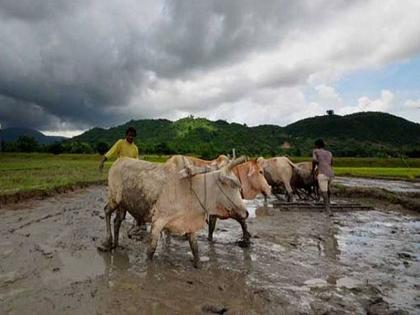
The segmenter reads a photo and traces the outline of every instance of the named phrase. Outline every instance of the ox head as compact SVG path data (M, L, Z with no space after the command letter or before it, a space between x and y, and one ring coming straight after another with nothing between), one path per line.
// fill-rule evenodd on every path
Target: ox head
M249 181L249 186L257 193L261 193L266 196L272 195L271 194L271 187L267 182L264 176L264 172L263 168L258 161L260 160L253 160L248 162L249 163L249 167L247 177L248 183Z
M249 214L244 204L240 193L241 185L238 179L234 175L232 171L233 167L242 163L247 159L245 157L241 157L230 162L225 166L220 169L219 175L217 179L217 189L219 190L217 194L218 198L217 203L217 211L216 215L220 217L224 217L243 218L247 218Z

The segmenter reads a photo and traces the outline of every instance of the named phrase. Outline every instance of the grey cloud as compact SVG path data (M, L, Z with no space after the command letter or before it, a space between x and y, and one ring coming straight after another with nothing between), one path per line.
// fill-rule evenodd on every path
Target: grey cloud
M322 29L323 25L340 12L359 5L366 1L275 1L257 1L247 0L225 1L164 1L108 0L71 1L57 0L23 1L0 0L0 121L5 125L25 125L36 128L53 130L67 128L79 129L94 126L108 126L131 119L164 115L168 118L180 111L198 112L207 110L213 106L228 102L236 103L259 89L301 85L321 66L311 60L281 68L268 74L258 82L245 78L229 84L220 94L202 98L178 100L178 91L174 89L174 94L164 98L165 103L148 103L147 98L138 96L151 89L160 92L157 82L194 81L214 71L234 66L252 56L274 49L294 35Z

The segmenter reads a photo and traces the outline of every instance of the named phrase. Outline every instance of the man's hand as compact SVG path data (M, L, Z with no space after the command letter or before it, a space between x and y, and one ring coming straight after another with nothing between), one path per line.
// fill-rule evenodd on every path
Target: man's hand
M99 166L99 170L102 174L103 171L104 165L104 163L107 159L104 155L100 162Z

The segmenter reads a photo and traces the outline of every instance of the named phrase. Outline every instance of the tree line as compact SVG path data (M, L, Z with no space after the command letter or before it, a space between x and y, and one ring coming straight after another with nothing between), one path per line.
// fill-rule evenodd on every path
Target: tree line
M298 157L311 155L313 143L314 139L304 138L297 138L293 140L294 145L289 148L285 148L279 145L273 146L266 143L252 143L251 139L248 145L228 139L224 145L219 145L211 141L181 141L169 142L161 141L155 142L136 139L136 143L138 146L141 154L147 154L170 155L174 154L193 155L206 159L212 159L221 154L228 154L233 147L238 154L244 154L250 156L278 156L285 155ZM90 154L96 153L103 154L108 151L112 143L102 142L86 142L74 140L67 140L50 144L40 144L33 137L21 136L14 142L1 142L1 148L3 152L39 152L57 154L65 153ZM346 157L401 157L420 158L420 146L407 146L397 147L365 142L356 141L352 139L344 140L337 140L331 139L327 141L329 148L335 156Z

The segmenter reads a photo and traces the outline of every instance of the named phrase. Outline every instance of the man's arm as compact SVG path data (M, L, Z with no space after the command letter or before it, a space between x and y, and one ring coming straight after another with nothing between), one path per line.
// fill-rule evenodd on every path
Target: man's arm
M105 153L100 162L99 166L99 170L102 172L104 166L104 162L110 158L117 155L120 150L120 145L121 141L119 139L111 148L107 153Z
M103 171L104 163L107 159L105 155L104 155L100 161L99 166L99 171L101 172Z
M318 161L315 151L315 149L312 154L312 171L313 175L315 173L315 169L318 163Z

